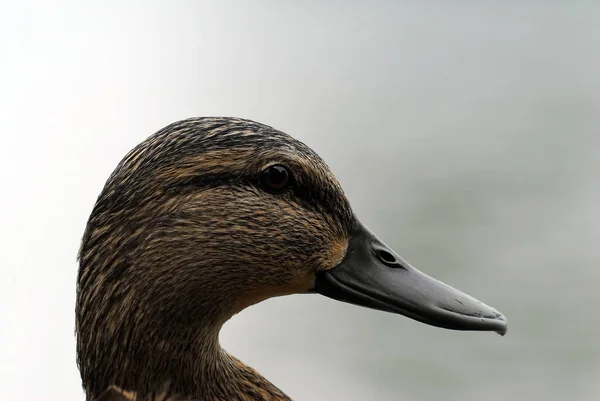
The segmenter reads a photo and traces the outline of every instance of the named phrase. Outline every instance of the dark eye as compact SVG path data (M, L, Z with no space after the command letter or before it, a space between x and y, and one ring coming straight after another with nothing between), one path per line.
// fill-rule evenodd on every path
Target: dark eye
M260 173L259 180L260 184L266 191L274 193L281 192L288 188L292 181L291 173L288 168L281 165L274 165L267 168Z

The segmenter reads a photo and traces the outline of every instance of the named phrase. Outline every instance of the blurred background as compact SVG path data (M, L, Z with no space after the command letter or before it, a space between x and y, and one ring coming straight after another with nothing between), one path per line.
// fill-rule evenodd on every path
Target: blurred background
M1 2L0 23L0 247L0 400L84 401L75 361L74 309L77 248L88 216L107 177L129 149L168 123L192 116L236 116L257 120L291 134L316 150L336 173L361 220L416 267L498 308L509 318L510 330L504 338L490 333L453 332L430 327L399 316L350 306L317 296L294 296L271 300L248 309L226 324L221 336L223 347L262 373L296 400L487 400L566 400L591 401L600 399L600 206L600 3L591 1L443 1L305 2L91 1L41 1Z

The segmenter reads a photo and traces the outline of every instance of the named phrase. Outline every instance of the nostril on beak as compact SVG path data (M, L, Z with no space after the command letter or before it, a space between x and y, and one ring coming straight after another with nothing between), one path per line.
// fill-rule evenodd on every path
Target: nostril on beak
M373 252L374 252L375 255L380 261L388 266L393 267L402 267L401 265L396 258L392 253L384 249L380 248L374 248Z

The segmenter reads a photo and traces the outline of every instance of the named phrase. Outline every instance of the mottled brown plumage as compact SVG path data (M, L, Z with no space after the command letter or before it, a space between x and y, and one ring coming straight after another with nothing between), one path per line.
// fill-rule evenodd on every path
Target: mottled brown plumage
M223 323L242 309L270 297L310 291L317 271L333 268L344 256L354 221L350 206L339 184L324 162L304 144L277 130L255 122L232 118L196 118L175 123L154 134L128 154L109 178L93 209L81 245L77 292L76 321L78 363L88 400L125 394L138 399L260 401L288 399L282 392L257 373L228 354L218 344L218 333ZM294 182L290 189L278 194L266 192L258 182L259 173L272 164L286 165L293 174ZM120 390L104 393L111 385Z

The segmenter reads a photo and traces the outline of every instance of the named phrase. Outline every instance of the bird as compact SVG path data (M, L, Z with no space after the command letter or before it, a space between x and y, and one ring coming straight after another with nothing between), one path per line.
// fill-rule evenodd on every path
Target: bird
M261 123L234 117L199 117L177 121L156 132L131 150L108 178L90 214L79 249L75 313L77 363L87 401L145 400L158 401L282 401L291 399L270 381L223 349L217 340L222 325L241 310L267 299L284 295L314 293L355 305L402 315L433 326L456 330L494 331L504 335L508 329L506 318L495 309L417 270L359 221L333 172L312 149L285 133Z

